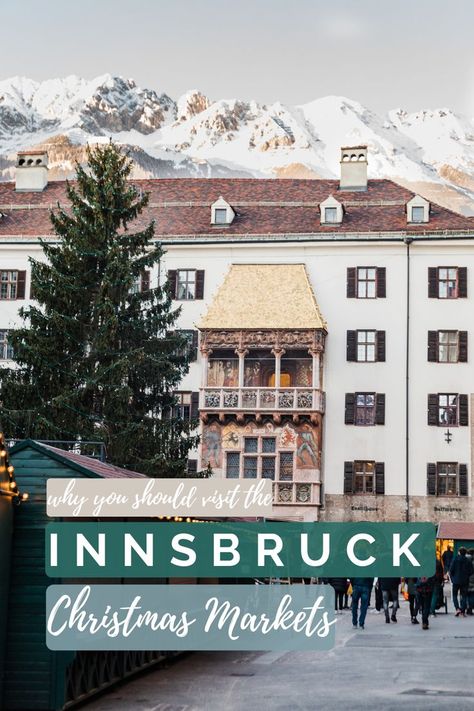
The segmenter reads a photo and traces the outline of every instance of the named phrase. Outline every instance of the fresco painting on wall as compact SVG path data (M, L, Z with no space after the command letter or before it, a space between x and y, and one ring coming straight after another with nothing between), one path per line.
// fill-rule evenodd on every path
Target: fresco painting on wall
M221 428L217 423L213 423L203 428L202 441L202 465L204 469L208 464L213 468L220 468L222 464L222 453Z
M208 367L208 377L207 382L208 386L217 387L238 387L238 359L210 359Z
M261 385L261 367L260 362L256 361L249 361L247 360L245 364L244 373L244 387L257 387Z
M224 449L238 449L240 444L239 431L239 427L235 423L231 423L222 428L222 445Z
M296 465L298 469L312 469L318 466L318 449L312 426L306 423L298 427L296 459Z
M289 425L285 425L282 430L280 434L279 445L280 448L289 449L294 449L296 445L297 434L294 428Z

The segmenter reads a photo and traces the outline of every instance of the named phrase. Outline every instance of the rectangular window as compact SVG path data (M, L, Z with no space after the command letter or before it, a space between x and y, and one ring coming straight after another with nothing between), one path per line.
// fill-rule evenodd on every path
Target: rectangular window
M214 211L214 223L217 224L227 224L228 220L227 219L227 209L225 208L216 208Z
M240 452L227 452L226 459L226 478L239 478L240 472Z
M177 270L176 297L177 300L194 300L196 297L196 270Z
M0 360L6 360L13 359L13 349L8 343L8 330L0 330Z
M356 393L355 422L356 425L375 425L375 413L376 409L375 404L376 402L375 393Z
M436 479L437 493L439 495L452 496L456 496L458 491L458 467L457 463L441 462L437 464L437 475Z
M413 206L411 209L411 221L414 223L423 223L425 220L425 208L422 206Z
M377 294L376 284L377 282L377 269L374 267L357 267L357 298L376 298Z
M245 437L244 440L244 452L247 453L257 453L258 451L258 438L256 437Z
M337 221L337 208L335 207L328 207L324 209L324 222L327 223L336 223Z
M371 461L354 461L353 488L353 493L374 493L374 482L375 462Z
M262 440L262 453L266 454L267 453L274 453L276 450L276 438L274 437L263 437Z
M262 458L262 467L261 474L262 478L265 478L273 480L275 479L275 456L266 456Z
M367 330L357 331L357 362L375 362L376 358L376 330L365 331Z
M172 411L172 415L174 419L179 419L187 421L191 419L191 392L176 392L174 394L176 399L176 403L173 407Z
M13 300L17 298L18 294L18 271L0 271L0 299L5 300Z
M186 350L183 355L187 356L189 362L193 362L197 360L198 340L198 332L194 330L179 329L178 333L186 339L188 344Z
M293 481L293 452L280 452L279 461L279 481Z
M258 464L258 456L244 456L244 461L243 478L257 478Z
M438 362L447 362L451 363L458 362L459 358L459 331L438 331Z
M448 299L453 298L457 298L458 294L458 269L451 267L440 267L438 270L438 297Z
M443 426L457 426L458 422L458 394L438 394L438 425Z

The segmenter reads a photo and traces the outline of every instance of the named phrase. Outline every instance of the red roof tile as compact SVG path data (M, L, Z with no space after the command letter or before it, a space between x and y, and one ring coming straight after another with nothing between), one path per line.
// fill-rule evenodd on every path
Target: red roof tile
M429 224L407 225L405 205L415 194L389 180L370 180L366 192L338 191L338 180L286 179L156 179L132 181L143 190L150 192L150 205L130 228L135 229L155 220L157 237L184 235L236 235L293 234L367 232L393 232L428 233L447 230L474 230L474 220L432 203ZM59 202L65 203L65 181L51 181L42 192L15 192L13 183L0 183L0 235L51 235L49 209ZM346 209L342 226L324 226L320 224L319 204L331 194L343 203ZM238 214L230 227L210 226L210 205L222 195Z
M442 522L439 524L437 537L441 539L466 540L474 540L474 522Z

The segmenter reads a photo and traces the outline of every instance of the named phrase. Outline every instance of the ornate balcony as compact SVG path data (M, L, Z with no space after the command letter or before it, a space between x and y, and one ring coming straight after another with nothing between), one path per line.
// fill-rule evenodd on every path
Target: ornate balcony
M215 387L209 386L201 389L200 400L200 410L206 412L222 412L249 413L264 412L303 413L318 412L323 414L325 402L324 391L307 387L282 387L278 388L266 387Z

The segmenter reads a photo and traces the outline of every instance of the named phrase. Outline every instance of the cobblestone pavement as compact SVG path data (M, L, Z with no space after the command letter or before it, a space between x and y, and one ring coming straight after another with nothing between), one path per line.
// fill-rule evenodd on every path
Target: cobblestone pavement
M453 710L460 711L474 710L474 617L455 618L451 606L448 615L441 613L431 620L428 632L410 623L408 603L402 601L398 624L386 624L383 613L378 615L371 607L367 616L365 630L353 630L349 610L338 616L336 648L329 652L272 652L266 653L224 652L190 653L167 668L157 669L117 688L87 705L88 711L264 711L292 710L358 711L403 709L413 711Z

